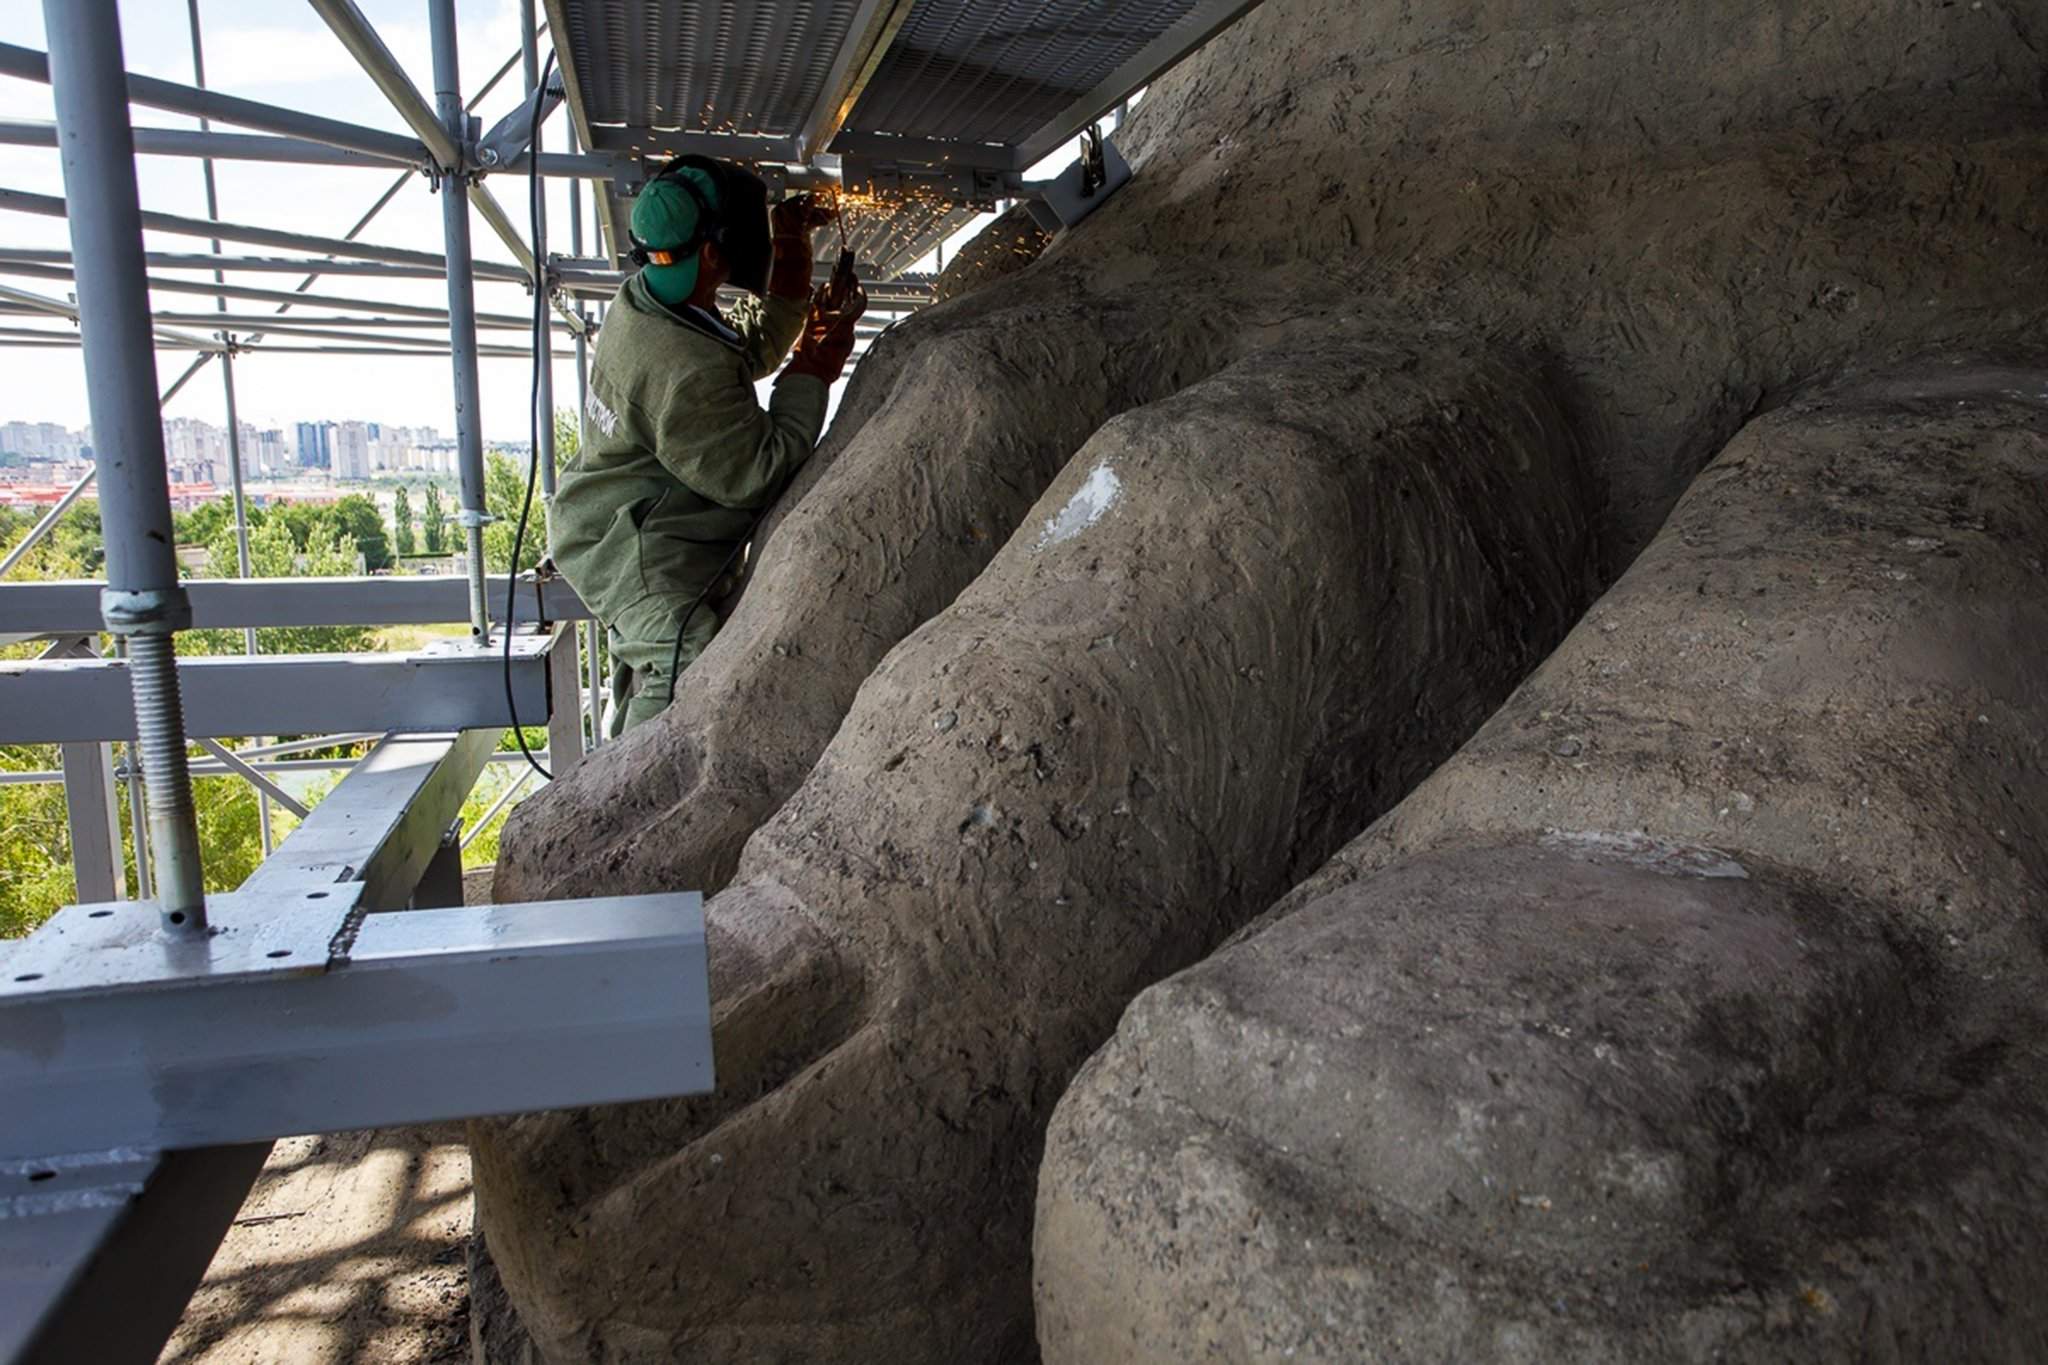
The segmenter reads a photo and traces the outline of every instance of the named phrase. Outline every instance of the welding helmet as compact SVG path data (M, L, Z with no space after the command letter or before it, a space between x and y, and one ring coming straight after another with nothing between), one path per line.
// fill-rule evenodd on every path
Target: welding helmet
M733 163L693 154L672 159L652 178L635 204L632 218L630 258L641 267L661 269L688 266L687 283L680 290L684 298L694 288L696 256L704 241L716 243L729 266L732 286L765 297L773 252L765 181ZM674 293L672 289L657 289L658 294Z

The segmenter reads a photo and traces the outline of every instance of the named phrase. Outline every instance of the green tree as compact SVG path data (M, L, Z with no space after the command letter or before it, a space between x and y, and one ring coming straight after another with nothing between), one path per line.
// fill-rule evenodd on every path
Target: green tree
M61 522L9 572L10 581L43 581L90 578L96 574L103 557L99 542L99 523L95 504L75 505ZM9 552L24 540L41 515L0 508L0 551Z
M414 521L408 489L401 484L395 492L393 514L393 543L396 554L402 557L416 554L416 538Z
M393 562L390 543L381 513L372 499L362 494L350 494L337 501L331 508L333 523L339 534L353 539L368 572L388 571Z
M438 485L429 482L426 490L422 516L424 549L427 554L440 554L446 551L446 512Z
M227 499L215 499L174 517L175 541L182 546L201 546L210 543L223 524L232 520L231 501ZM252 523L261 516L261 509L251 507L248 512Z
M0 787L0 827L4 827L4 837L0 837L0 938L24 935L75 896L63 786L57 784L10 784ZM0 749L0 772L48 771L59 767L56 746L16 746Z
M486 512L496 520L486 526L484 536L486 566L491 573L504 573L511 562L515 536L527 488L525 466L498 452L491 452L487 460L485 484ZM546 553L546 534L541 500L537 486L517 567L522 571L533 568Z
M295 546L302 551L315 544L324 543L332 539L336 529L336 523L330 508L315 504L285 502L274 505L270 514L287 529Z
M575 412L567 408L558 408L554 414L556 457L558 467L567 465L580 451L580 428Z
M303 550L296 544L284 518L266 517L250 528L251 569L254 577L349 576L356 572L356 547L350 537L332 532L316 525L314 537ZM269 627L258 631L258 649L265 654L359 652L372 648L375 632L364 626ZM180 653L204 655L240 654L246 647L241 630L217 629L182 632L177 638ZM200 577L237 578L237 558L232 524L222 526L208 546L208 562Z

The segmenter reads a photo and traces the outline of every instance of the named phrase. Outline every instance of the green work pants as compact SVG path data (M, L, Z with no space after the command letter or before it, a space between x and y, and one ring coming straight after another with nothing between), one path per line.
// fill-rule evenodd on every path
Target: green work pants
M607 625L607 642L611 653L610 698L605 720L606 736L613 738L661 713L673 699L675 676L694 661L710 643L719 626L717 607L693 593L664 593L647 595ZM689 619L678 650L678 633L693 602L698 604Z

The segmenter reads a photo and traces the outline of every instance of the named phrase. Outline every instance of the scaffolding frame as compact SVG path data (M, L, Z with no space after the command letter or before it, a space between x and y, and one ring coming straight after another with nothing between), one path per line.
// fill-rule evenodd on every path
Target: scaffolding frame
M189 0L196 84L142 80L123 71L116 0L46 0L49 55L0 47L0 71L52 83L58 116L51 128L8 125L0 138L56 146L65 168L65 199L0 191L0 206L67 217L73 247L63 258L7 262L73 284L75 300L0 285L0 307L76 329L8 328L10 344L78 346L86 360L96 462L0 566L11 570L97 481L107 553L106 583L0 584L0 632L53 641L40 659L0 668L0 741L59 744L82 896L27 939L0 948L0 1031L54 1042L0 1061L0 1360L153 1360L277 1136L692 1093L713 1081L700 900L694 893L462 909L458 811L521 699L520 721L549 726L548 756L565 771L595 737L597 696L582 697L577 645L589 614L561 584L486 577L478 359L530 350L480 344L474 281L512 273L470 258L471 213L505 239L529 288L547 297L580 352L592 330L583 309L551 284L544 237L530 249L479 180L474 123L457 85L454 0L432 0L437 109L431 114L348 0L316 6L419 133L416 141L206 91L196 0ZM252 580L233 360L275 338L316 343L322 353L447 354L452 367L466 565L461 579ZM337 729L380 739L236 892L204 892L187 745L272 800L291 800L268 774ZM239 579L179 581L159 406L213 360L223 375ZM319 238L221 222L211 180L214 157L399 165L399 179L345 238ZM253 646L264 625L468 621L471 638L427 650L363 656L260 656ZM289 317L329 264L445 275L448 307ZM213 311L151 317L144 229L206 237L213 280ZM441 255L364 244L361 230L420 171L444 197ZM197 156L208 182L207 219L143 213L134 182L136 153ZM290 293L229 286L225 241L315 253ZM279 134L133 135L131 100ZM175 633L198 626L240 628L246 654L177 660ZM137 901L121 900L119 792L125 778L135 809ZM616 175L620 158L530 157L535 173ZM198 352L159 398L154 352ZM320 733L321 738L227 750L215 736ZM565 1003L574 1027L532 1018L536 992ZM278 306L278 316L234 316L230 291ZM450 1005L430 1018L391 1005L424 992ZM522 54L533 99L537 34L529 24ZM100 633L113 635L117 657L98 656ZM535 418L552 435L552 395Z

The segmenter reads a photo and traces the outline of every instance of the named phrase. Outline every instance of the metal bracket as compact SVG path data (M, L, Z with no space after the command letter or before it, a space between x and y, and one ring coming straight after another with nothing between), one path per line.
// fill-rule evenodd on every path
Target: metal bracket
M475 154L476 164L486 170L497 169L529 150L533 124L533 111L530 95L504 116L477 140ZM565 98L561 83L558 76L547 85L539 120L544 125Z
M937 201L981 211L993 210L997 200L1024 192L1024 182L1013 172L969 167L947 168L928 167L848 154L841 159L842 186L851 193L906 200Z
M100 591L100 606L103 623L109 633L120 636L170 634L191 627L192 613L188 596L182 586L155 590L129 591L107 588Z
M1132 178L1131 168L1115 145L1113 137L1089 137L1081 158L1052 180L1026 183L1030 213L1041 228L1049 233L1074 226L1101 207Z

